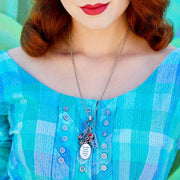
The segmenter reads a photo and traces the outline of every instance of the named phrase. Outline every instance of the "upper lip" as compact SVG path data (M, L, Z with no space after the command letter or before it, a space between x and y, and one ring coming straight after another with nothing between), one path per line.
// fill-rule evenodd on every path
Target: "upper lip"
M109 3L101 4L103 3L98 3L93 5L89 4L88 4L84 6L81 7L84 8L91 8L91 9L100 7L101 6L107 5Z

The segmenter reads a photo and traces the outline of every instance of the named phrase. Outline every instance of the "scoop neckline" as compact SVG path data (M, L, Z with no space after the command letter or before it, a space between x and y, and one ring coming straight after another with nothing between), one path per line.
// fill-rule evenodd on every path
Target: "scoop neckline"
M175 53L177 52L179 48L177 48L175 49L168 54L164 59L156 68L148 77L145 81L136 87L124 93L114 97L107 99L102 99L101 102L104 101L104 102L107 101L112 101L119 98L131 93L135 92L136 91L140 88L145 84L146 84L149 79L157 72L158 72L159 68L164 64L165 64L168 59ZM55 93L65 97L79 99L80 101L81 97L77 97L72 95L70 95L63 93L57 91L46 85L37 79L29 73L23 69L20 65L18 65L14 59L8 54L7 50L5 50L1 52L5 52L7 57L8 57L8 60L12 60L11 61L16 67L22 71L27 75L31 77L31 78L42 86L43 86L47 89ZM83 98L84 101L97 101L98 103L99 99L89 98L88 98Z

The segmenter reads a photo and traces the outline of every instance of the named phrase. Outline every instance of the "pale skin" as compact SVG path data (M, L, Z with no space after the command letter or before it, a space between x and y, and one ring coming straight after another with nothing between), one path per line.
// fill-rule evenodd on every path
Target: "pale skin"
M79 6L87 4L93 4L94 1L78 0L60 0L72 17L72 30L71 30L73 54L83 98L88 99L99 99L107 81L120 51L122 43L128 28L128 24L125 11L129 3L129 0L117 0L105 1L110 3L110 5L105 12L97 16L89 16L83 13ZM144 82L167 56L176 48L170 45L163 50L157 52L152 49L144 39L136 35L131 30L128 38L110 83L104 96L103 99L110 99L121 95L135 88ZM39 58L35 58L28 56L20 47L7 51L13 60L27 72L39 81L55 91L72 96L80 97L77 86L73 70L69 48L64 43L59 41L51 49L47 54Z

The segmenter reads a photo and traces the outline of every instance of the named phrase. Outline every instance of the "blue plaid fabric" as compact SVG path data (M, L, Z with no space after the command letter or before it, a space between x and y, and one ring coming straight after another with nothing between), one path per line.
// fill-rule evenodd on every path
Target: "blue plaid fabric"
M110 99L102 100L95 116L96 126L93 130L97 136L99 146L92 150L92 154L88 160L81 159L79 152L78 135L85 129L84 124L87 118L80 98L59 93L48 87L33 77L16 64L6 51L0 52L0 179L27 180L100 180L104 179L109 180L165 180L167 178L180 145L180 48L171 52L150 76L147 80L136 88L120 96ZM90 114L95 110L98 100L94 99L84 99L86 105Z

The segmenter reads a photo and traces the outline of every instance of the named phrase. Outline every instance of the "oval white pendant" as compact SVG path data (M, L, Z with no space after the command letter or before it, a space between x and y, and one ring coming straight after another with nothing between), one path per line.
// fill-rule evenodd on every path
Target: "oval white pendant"
M85 160L89 158L91 154L91 148L89 144L83 144L80 149L80 154L81 158Z

